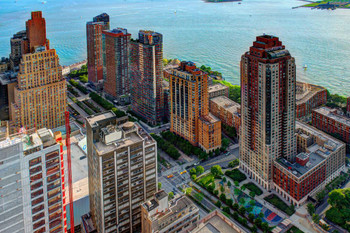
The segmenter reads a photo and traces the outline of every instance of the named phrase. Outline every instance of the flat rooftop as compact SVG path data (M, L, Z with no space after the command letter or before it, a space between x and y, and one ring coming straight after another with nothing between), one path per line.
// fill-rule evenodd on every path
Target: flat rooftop
M199 223L198 227L194 230L191 232L196 233L233 233L244 232L241 228L240 231L237 231L238 226L236 229L232 226L228 224L228 222L233 225L235 224L225 217L220 215L215 215L204 221Z
M212 102L223 108L227 111L233 114L235 114L239 115L238 113L238 109L241 107L240 104L237 103L228 98L229 97L223 96L220 96L210 99L211 103Z
M324 106L313 110L314 111L325 116L343 124L350 127L350 118L345 116L346 115L340 115L336 113L335 114L336 109L334 109L327 107Z
M221 90L229 89L228 87L220 83L218 83L208 86L208 91L209 93Z
M321 86L316 85L302 82L297 81L296 86L297 86L296 97L296 103L297 105L302 104L306 102L312 97L320 91L326 90L325 89L325 88Z
M313 152L309 154L308 153L309 159L309 161L306 166L303 166L296 162L294 163L293 164L286 160L287 159L281 158L277 159L277 162L292 173L297 177L301 177L302 176L314 168L318 165L323 161L325 160L325 158Z
M221 120L219 119L215 116L212 114L210 113L206 116L200 116L200 119L204 120L204 122L206 122L210 124L216 123L217 122Z
M100 121L105 120L116 116L115 115L112 111L105 111L107 112L103 112L95 115L90 116L86 118L87 122L93 127L96 126L94 125Z
M11 83L17 82L17 72L10 71L6 71L6 72L0 74L0 84L3 85L7 85Z

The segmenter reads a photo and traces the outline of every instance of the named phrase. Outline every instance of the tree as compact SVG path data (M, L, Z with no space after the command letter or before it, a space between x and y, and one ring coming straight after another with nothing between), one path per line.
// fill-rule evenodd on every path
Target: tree
M252 230L253 233L256 233L258 229L256 225L253 225L251 230Z
M223 177L222 181L225 183L227 181L226 178L227 177Z
M215 151L215 154L217 157L220 153L220 149L218 147Z
M229 214L230 214L230 208L228 206L224 206L226 207L223 207L223 211Z
M308 203L307 205L307 209L311 217L312 215L313 217L313 215L315 212L315 207L312 203Z
M244 205L245 201L244 198L240 198L242 199L239 199L239 203L242 205Z
M324 190L323 190L318 193L316 195L317 202L321 202L325 197L326 195Z
M222 204L219 200L214 204L218 207L221 208Z
M252 206L255 206L256 203L255 200L251 199L253 200L250 200L249 204Z
M234 203L232 206L232 207L236 212L239 208L239 204L238 203Z
M250 213L253 211L253 207L251 206L250 206L246 208L246 210L249 214Z
M221 193L219 198L221 199L219 200L223 200L221 201L226 202L226 195L223 193Z
M266 232L269 230L269 226L268 223L264 222L261 224L261 227L265 233Z
M191 176L192 180L194 180L198 177L194 174Z
M248 194L253 198L255 197L255 192L252 191Z
M230 198L231 199L227 199L226 202L227 205L232 206L233 202L234 201Z
M246 190L246 186L244 184L241 188L242 191L245 191Z
M317 225L319 223L320 217L318 214L314 214L312 215L312 219Z
M239 182L238 181L234 181L234 185L237 187L239 187Z
M213 192L215 196L218 196L219 192L218 190L214 190Z
M332 206L338 209L342 209L345 206L349 204L347 200L346 199L345 195L341 189L336 189L332 191L331 191L328 196L328 203Z
M221 192L223 193L225 191L224 186L221 186L220 189Z
M190 171L191 176L192 175L197 174L197 172L195 168L192 168Z
M174 193L173 192L169 192L168 197L169 201L170 200L174 197Z
M252 213L249 213L248 217L250 221L253 221L255 217L256 216Z
M227 148L229 146L230 142L230 140L224 137L223 139L222 137L222 147L226 147Z
M211 167L211 173L216 177L217 177L223 174L222 169L219 165L215 165Z
M239 161L240 160L236 159L234 160L228 163L230 164L228 166L232 168L233 168L239 165Z
M204 170L203 166L200 166L200 165L196 167L196 171L197 175L199 175L203 173L204 171Z
M254 222L258 227L261 226L262 221L261 218L257 218L257 220L256 218Z
M245 227L247 224L247 219L243 218L242 221L242 223Z
M264 215L261 211L258 216L259 218L263 218L264 216Z
M232 185L230 181L227 182L228 187L231 187Z
M158 190L160 190L162 186L161 182L158 182Z
M191 187L187 187L189 188L186 188L185 193L186 195L190 196L192 192L192 188Z
M240 214L243 215L246 213L246 208L243 206L241 206L238 211L239 211Z

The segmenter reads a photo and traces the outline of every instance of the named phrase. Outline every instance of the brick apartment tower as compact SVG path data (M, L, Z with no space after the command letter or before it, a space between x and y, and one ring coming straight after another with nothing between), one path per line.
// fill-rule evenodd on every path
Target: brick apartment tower
M87 140L88 177L89 185L89 195L91 215L94 225L99 233L127 233L140 232L141 226L141 210L140 205L151 198L157 191L157 146L155 141L136 123L128 122L128 117L117 118L113 112L109 111L86 118Z
M171 69L170 74L170 119L171 125L170 130L176 134L181 136L187 140L192 144L196 146L198 145L208 152L221 147L221 122L216 117L209 113L208 82L208 78L207 74L196 67L195 63L182 61L178 69Z
M97 83L98 81L103 79L103 65L102 34L102 30L109 30L110 26L109 25L109 14L103 13L93 18L93 21L87 22L86 26L87 46L87 57L88 75L88 79L90 82Z
M132 111L143 118L149 123L154 125L162 121L164 116L164 101L162 84L163 66L163 43L162 34L156 32L139 30L139 40L131 40L130 45L130 81L131 103Z
M66 101L66 85L65 80L62 76L62 69L59 63L59 59L55 49L49 49L49 42L46 38L45 20L42 16L42 12L32 12L32 18L26 22L26 38L22 43L22 57L19 66L19 71L17 79L17 85L14 89L14 97L10 101L10 118L14 131L22 127L33 128L47 128L51 129L63 125L65 121L64 114L67 105Z
M258 36L249 51L242 55L240 67L241 71L241 119L242 117L240 144L240 166L262 186L268 190L272 188L273 171L273 161L277 158L282 156L292 162L295 162L296 150L295 123L295 98L296 80L295 61L278 37L268 35Z
M104 84L104 91L109 95L115 98L129 94L129 44L131 36L126 30L128 29L118 28L113 30L103 31L103 66L105 71Z

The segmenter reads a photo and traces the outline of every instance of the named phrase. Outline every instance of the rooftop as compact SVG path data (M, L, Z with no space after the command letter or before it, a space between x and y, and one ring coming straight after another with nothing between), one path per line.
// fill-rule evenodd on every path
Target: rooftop
M214 210L216 211L210 213L199 222L198 227L197 227L192 231L190 232L197 233L232 233L245 232L244 230L240 228L234 223L220 212L218 210Z
M325 158L313 152L309 154L308 153L309 158L309 162L304 166L303 166L296 162L295 163L291 163L285 159L283 158L281 158L277 159L277 162L296 176L299 177L303 176L304 175L308 172L310 171L322 162L325 161Z
M3 85L7 85L11 83L17 82L17 72L9 71L7 71L0 74L0 84Z
M318 113L328 117L332 119L345 125L350 127L350 118L343 115L338 114L336 109L334 109L327 107L322 107L312 110Z
M237 103L228 98L229 97L223 96L219 96L211 99L209 100L211 101L219 106L223 108L227 111L233 114L238 114L240 108L240 104Z
M316 85L297 81L296 87L297 85L296 96L296 103L297 105L302 104L306 102L312 97L319 92L325 90L325 88L321 86Z
M221 90L229 89L228 87L220 83L216 83L216 84L208 86L208 91L209 93Z
M213 114L209 113L208 115L204 116L200 116L200 119L206 123L211 124L215 123L221 120L219 119L215 116Z

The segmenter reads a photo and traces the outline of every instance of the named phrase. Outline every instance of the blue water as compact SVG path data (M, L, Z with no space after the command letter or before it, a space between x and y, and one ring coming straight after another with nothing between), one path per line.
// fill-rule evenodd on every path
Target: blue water
M99 13L106 12L111 15L111 27L126 27L136 38L136 34L139 29L150 29L158 31L164 35L164 57L191 60L200 64L210 65L214 69L223 73L225 79L235 84L239 84L239 63L241 55L248 50L256 36L263 33L277 34L296 59L298 70L296 79L322 85L337 93L350 95L350 32L349 28L350 18L350 10L339 10L332 11L303 9L290 9L304 3L296 0L243 0L242 4L233 3L206 3L201 0L56 0L49 0L44 4L37 0L6 0L0 0L0 56L8 56L10 51L9 40L12 34L24 28L25 22L30 16L30 10L42 10L47 23L47 35L60 57L61 64L66 65L85 59L86 55L86 49L85 26L86 22ZM304 63L308 65L308 70L303 72Z

